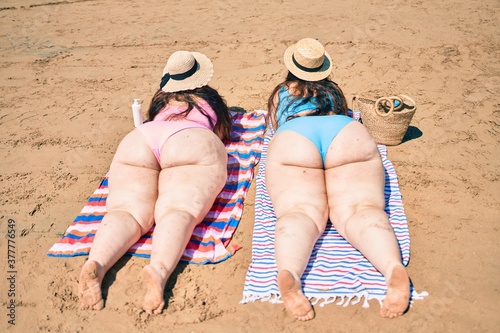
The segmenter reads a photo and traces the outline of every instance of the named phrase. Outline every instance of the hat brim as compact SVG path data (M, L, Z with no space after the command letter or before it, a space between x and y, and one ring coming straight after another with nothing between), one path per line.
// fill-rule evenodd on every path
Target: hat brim
M197 61L197 67L196 72L192 75L182 80L176 80L170 79L165 85L162 89L165 92L175 92L187 90L192 90L207 85L211 79L213 75L213 65L211 61L208 57L201 53L197 52L190 52ZM165 74L165 68L163 74Z
M319 81L326 78L331 74L332 70L332 62L330 56L326 50L324 52L324 61L322 66L318 69L314 71L305 71L297 67L293 60L293 55L296 49L296 45L291 45L293 46L288 47L284 54L284 62L287 69L294 75L298 78L307 81Z

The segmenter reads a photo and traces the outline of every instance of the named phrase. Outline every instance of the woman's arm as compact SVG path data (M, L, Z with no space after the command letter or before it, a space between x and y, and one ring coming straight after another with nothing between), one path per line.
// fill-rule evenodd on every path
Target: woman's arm
M278 107L279 99L279 91L277 91L274 95L272 101L272 103L269 108L269 126L275 131L277 130L278 126L276 115L276 111Z

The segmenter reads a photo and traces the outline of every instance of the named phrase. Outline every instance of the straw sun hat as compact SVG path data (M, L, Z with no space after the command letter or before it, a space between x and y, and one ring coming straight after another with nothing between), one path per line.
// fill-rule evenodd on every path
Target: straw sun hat
M284 62L287 69L298 78L307 81L319 81L328 77L332 70L332 64L330 56L325 50L322 44L317 40L310 38L305 38L300 40L294 45L290 46L285 52L284 57Z
M186 90L190 90L207 85L213 74L213 65L209 58L199 52L177 51L172 54L169 58L166 65L163 70L163 76L159 88L166 92L176 92Z

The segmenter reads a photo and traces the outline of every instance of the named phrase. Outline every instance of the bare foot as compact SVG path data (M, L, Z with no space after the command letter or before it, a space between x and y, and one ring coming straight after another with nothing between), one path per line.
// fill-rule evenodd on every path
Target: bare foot
M104 306L104 302L102 298L101 288L102 276L102 269L97 262L87 260L83 266L80 274L78 290L78 296L82 305L86 309L97 310L101 310Z
M391 276L387 280L388 289L380 313L381 316L387 318L395 318L402 315L405 312L409 305L410 287L410 283L408 275L403 265L398 265L393 268Z
M149 314L160 314L162 311L165 304L163 296L165 282L164 284L162 280L160 274L156 271L154 267L150 265L146 265L143 269L142 273L143 275L143 280L145 284L147 289L143 304L143 309Z
M278 273L277 281L282 300L289 315L301 321L306 321L314 318L315 314L309 301L302 292L300 282L296 280L292 274L288 270L284 270Z

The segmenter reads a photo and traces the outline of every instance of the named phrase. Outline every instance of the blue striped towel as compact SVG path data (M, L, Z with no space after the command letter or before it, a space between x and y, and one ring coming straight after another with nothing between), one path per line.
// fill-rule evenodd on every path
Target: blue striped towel
M307 267L302 277L302 286L305 296L309 298L314 306L318 301L320 306L335 302L339 305L357 304L364 299L363 307L369 307L368 301L372 299L383 301L387 287L384 278L360 252L355 249L342 237L338 233L329 221L326 229L315 245ZM276 279L277 271L274 255L274 230L276 219L270 199L268 195L265 183L265 166L267 154L267 147L272 135L269 130L265 138L258 172L256 180L255 217L252 251L252 260L245 279L242 303L259 300L275 303L281 303ZM385 211L389 216L390 222L395 232L400 247L403 264L408 265L410 253L410 240L407 223L397 177L393 164L387 158L386 146L378 145L383 161L386 178L385 190L386 206ZM427 293L417 293L412 286L411 291L411 299L422 299Z

